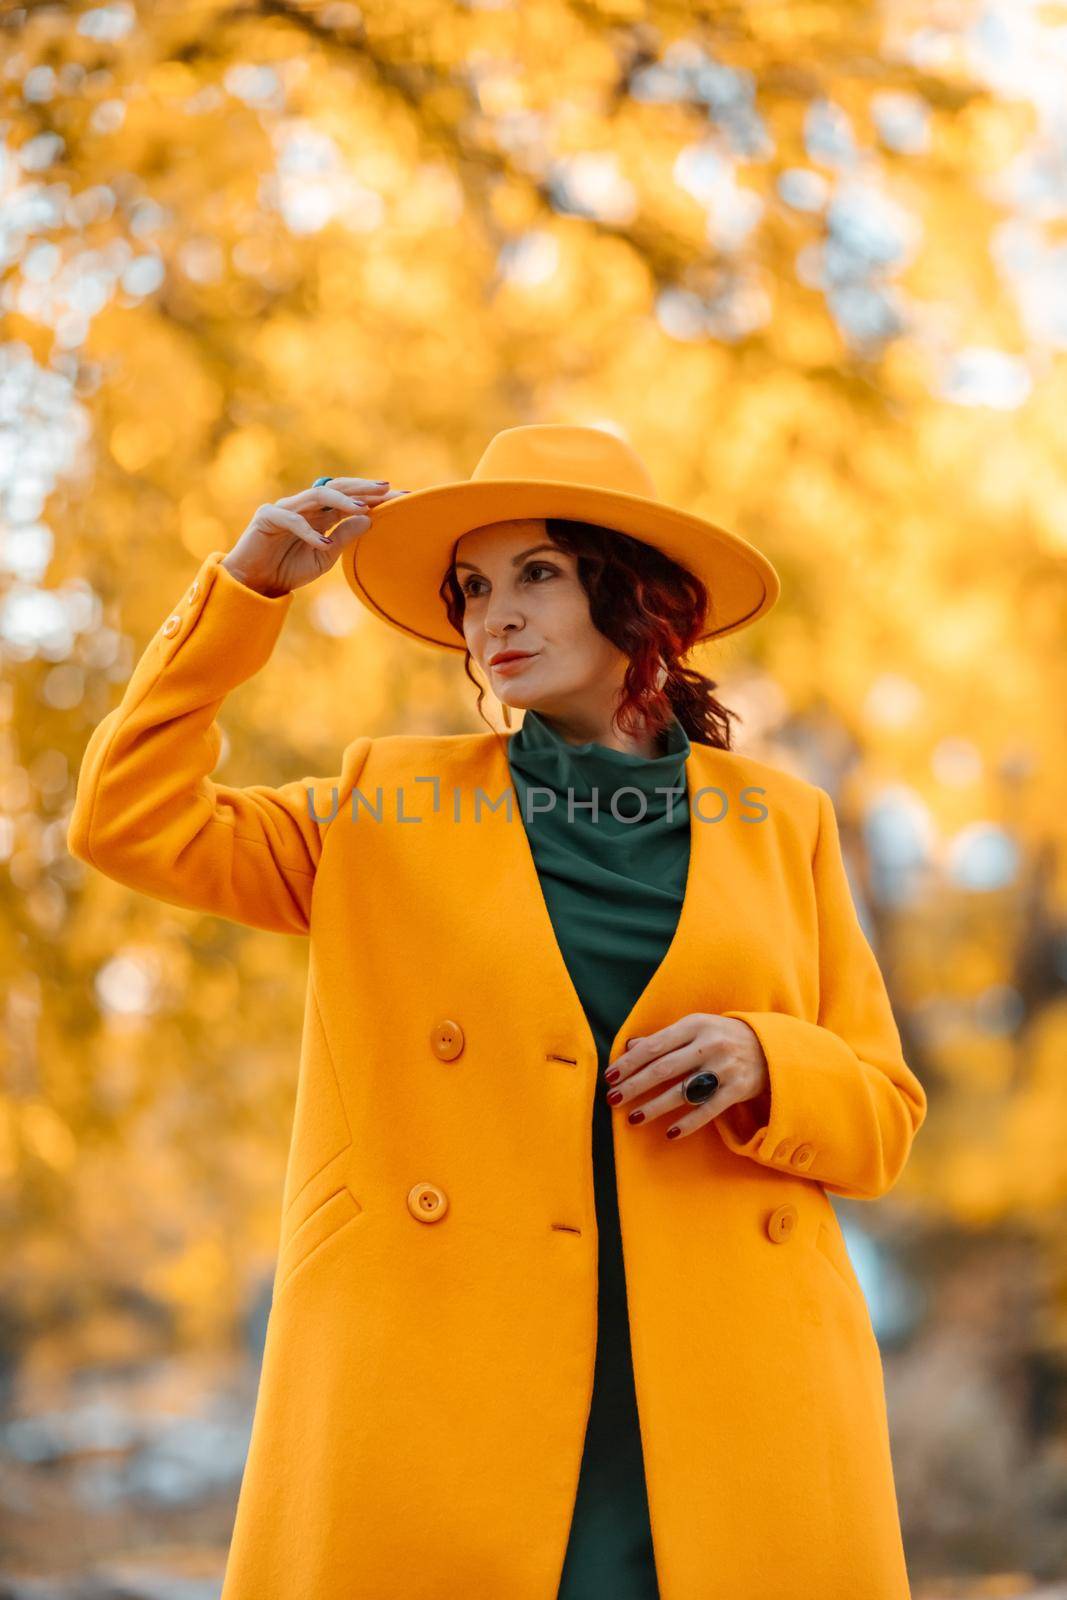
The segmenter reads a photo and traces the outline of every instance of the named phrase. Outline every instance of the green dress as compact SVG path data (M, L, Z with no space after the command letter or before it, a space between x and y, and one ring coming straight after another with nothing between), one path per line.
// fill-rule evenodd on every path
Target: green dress
M592 1109L592 1157L598 1229L598 1327L593 1390L576 1499L558 1600L659 1600L632 1367L614 1163L613 1119L622 1115L607 1105L603 1076L614 1037L663 958L678 922L688 869L690 828L685 782L689 740L677 718L664 734L663 754L647 759L595 743L569 745L535 712L527 710L521 729L509 737L509 763L539 879L560 949L597 1043L598 1069ZM630 1129L623 1120L618 1137L664 1137L667 1119ZM598 817L581 805L597 790ZM568 822L568 789L574 792L574 819Z

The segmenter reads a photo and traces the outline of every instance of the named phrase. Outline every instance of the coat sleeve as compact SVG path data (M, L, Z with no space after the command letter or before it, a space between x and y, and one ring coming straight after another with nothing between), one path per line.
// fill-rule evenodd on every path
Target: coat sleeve
M883 977L858 917L845 870L836 817L830 796L819 788L819 827L812 863L818 922L819 1002L817 1022L774 1011L728 1011L722 1014L744 1020L757 1034L768 1062L769 1092L729 1107L714 1120L728 1148L767 1166L812 1178L831 1192L856 1199L875 1199L886 1193L898 1179L926 1113L926 1094L906 1063Z
M226 694L257 671L269 657L292 603L293 594L267 599L239 581L221 565L225 552L215 551L205 559L191 584L145 648L118 704L92 732L80 767L66 841L72 855L121 883L171 904L207 911L256 928L299 934L308 932L314 879L328 823L352 788L372 741L365 736L346 747L342 773L332 778L303 778L279 787L229 787L208 776L218 761L223 736L215 719Z

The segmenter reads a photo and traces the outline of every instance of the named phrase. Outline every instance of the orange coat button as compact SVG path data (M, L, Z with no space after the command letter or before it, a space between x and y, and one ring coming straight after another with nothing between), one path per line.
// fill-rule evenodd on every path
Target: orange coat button
M814 1156L814 1146L804 1143L796 1147L791 1158L792 1164L799 1168L809 1166Z
M462 1052L465 1042L463 1030L459 1024L451 1020L444 1020L436 1023L431 1033L431 1045L435 1054L442 1060L452 1060Z
M171 614L163 624L161 630L164 635L168 637L172 636L181 625L181 618L176 614Z
M200 582L197 578L191 585L188 591L188 599L191 603L196 599L200 589Z
M796 1207L788 1203L775 1209L769 1216L767 1220L767 1233L774 1242L784 1242L791 1236L797 1221L798 1215Z
M789 1140L783 1140L778 1143L773 1152L774 1159L779 1159L784 1157L788 1154L789 1148Z
M448 1209L448 1198L442 1190L432 1184L424 1182L415 1185L408 1193L407 1202L410 1211L419 1221L432 1222L439 1221Z

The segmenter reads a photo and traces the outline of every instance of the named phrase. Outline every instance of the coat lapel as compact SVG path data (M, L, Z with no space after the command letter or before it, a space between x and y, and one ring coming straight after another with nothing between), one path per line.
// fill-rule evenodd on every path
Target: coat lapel
M514 952L528 983L540 985L540 993L563 998L572 1023L595 1057L593 1036L560 948L523 821L520 798L511 775L505 740L488 735L485 791L494 801L511 791L511 822L504 807L485 813L476 830L480 846L492 852L492 880L498 884L506 904L522 910L511 918L516 931L521 929L521 944ZM609 1059L622 1052L625 1039L664 1026L694 1006L690 982L698 951L703 950L710 925L709 884L714 881L711 858L717 847L718 831L710 821L702 821L695 813L693 796L708 779L703 763L704 747L693 744L684 767L687 804L690 810L690 853L683 901L673 938L660 963L614 1037ZM711 952L705 951L699 964L710 963Z

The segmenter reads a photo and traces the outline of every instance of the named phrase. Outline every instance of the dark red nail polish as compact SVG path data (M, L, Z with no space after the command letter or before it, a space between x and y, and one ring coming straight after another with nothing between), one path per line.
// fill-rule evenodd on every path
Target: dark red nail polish
M633 1110L628 1117L628 1121L633 1124L638 1124L644 1120L644 1112L641 1110Z
M612 1105L618 1104L622 1100L623 1095L621 1090L614 1090L606 1096L607 1102Z
M680 1136L682 1130L678 1127L674 1127L667 1130L667 1138L670 1139Z
M613 1083L617 1082L620 1076L620 1069L613 1067L607 1070L604 1075L606 1083Z

